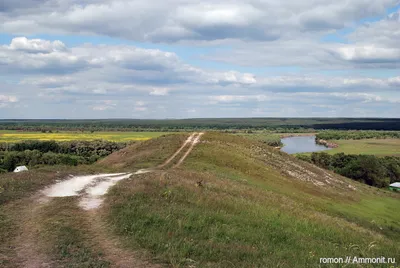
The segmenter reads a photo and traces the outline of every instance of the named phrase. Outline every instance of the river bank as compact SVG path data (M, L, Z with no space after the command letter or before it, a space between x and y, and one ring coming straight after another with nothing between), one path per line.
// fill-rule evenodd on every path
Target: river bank
M322 145L328 148L338 148L339 146L338 144L331 142L330 142L326 140L316 138L315 140L316 144Z

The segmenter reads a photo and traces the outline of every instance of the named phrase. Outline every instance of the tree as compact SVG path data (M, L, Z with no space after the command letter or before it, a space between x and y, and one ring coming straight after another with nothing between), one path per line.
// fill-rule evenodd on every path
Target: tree
M17 161L16 154L14 153L9 153L5 155L3 163L3 168L8 171L11 172L15 169L17 165Z

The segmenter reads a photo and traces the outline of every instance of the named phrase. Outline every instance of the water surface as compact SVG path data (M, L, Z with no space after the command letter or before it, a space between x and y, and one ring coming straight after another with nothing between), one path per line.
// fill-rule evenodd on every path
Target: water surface
M282 151L291 154L300 153L313 152L317 152L322 151L330 149L326 147L315 143L315 136L298 136L296 137L292 137L282 138L281 140L284 145L284 147L280 150Z

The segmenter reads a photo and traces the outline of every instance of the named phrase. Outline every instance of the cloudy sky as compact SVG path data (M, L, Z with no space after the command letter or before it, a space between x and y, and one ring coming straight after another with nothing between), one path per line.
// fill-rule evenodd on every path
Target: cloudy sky
M400 0L311 0L293 1L271 0L201 0L1 0L0 5L0 118L179 118L214 117L400 117Z

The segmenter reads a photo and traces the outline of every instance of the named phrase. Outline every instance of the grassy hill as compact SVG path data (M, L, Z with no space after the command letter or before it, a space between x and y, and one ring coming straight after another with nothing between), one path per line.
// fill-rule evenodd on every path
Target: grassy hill
M400 204L400 196L381 190L374 189L315 167L257 142L236 136L216 133L206 133L182 166L176 169L145 174L122 182L112 189L108 196L106 211L108 221L127 247L134 249L146 249L159 259L173 266L216 267L319 267L319 258L349 256L372 257L380 256L400 257L400 214L396 213ZM153 140L148 143L158 142Z
M108 192L103 207L96 211L86 212L77 207L79 197L58 197L31 210L32 198L37 190L68 172L64 169L57 173L55 168L28 172L30 184L21 184L22 174L0 174L0 193L8 196L1 205L0 222L0 266L13 267L13 263L28 247L31 257L36 250L43 254L36 257L38 263L47 260L54 267L118 267L115 261L134 258L147 260L136 267L338 267L338 265L320 265L319 258L355 256L364 257L378 257L382 256L400 259L400 215L398 211L400 204L400 195L364 185L321 169L267 146L261 142L234 135L209 132L205 134L180 166L175 168L176 160L149 173L134 175L129 179L121 181ZM102 171L132 171L159 166L181 146L189 134L164 136L133 145L111 155L93 166L68 171L75 174ZM15 245L24 240L30 242L31 247ZM18 236L19 230L27 230L28 236ZM179 159L186 153L183 149L175 159ZM361 267L387 267L387 265L363 266ZM115 244L120 244L120 251L113 248ZM35 175L40 181L34 183Z

